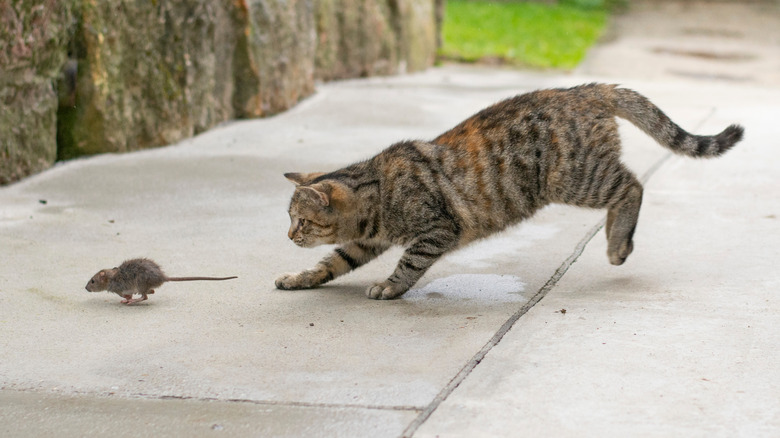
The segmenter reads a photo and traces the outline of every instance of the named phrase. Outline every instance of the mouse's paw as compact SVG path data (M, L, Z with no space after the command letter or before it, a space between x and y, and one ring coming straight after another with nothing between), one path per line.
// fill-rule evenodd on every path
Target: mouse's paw
M366 290L366 294L368 298L385 300L397 298L406 292L408 288L396 283L393 283L388 280L375 284Z
M147 300L147 296L145 295L141 296L143 297L137 298L133 298L121 301L125 304L131 304L144 301Z

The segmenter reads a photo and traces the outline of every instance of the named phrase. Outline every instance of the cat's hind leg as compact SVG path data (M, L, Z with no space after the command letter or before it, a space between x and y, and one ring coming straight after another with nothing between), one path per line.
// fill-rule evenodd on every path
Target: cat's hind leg
M580 185L572 184L565 202L574 205L591 208L608 208L605 232L608 240L607 253L610 263L614 265L622 265L633 249L633 235L636 227L642 200L643 187L632 171L621 162L616 154L608 154L596 159L586 160L584 165L578 167L571 177L575 181L581 181Z
M332 280L337 277L349 272L376 258L389 248L388 244L377 242L369 242L355 241L342 246L336 249L317 264L314 268L297 273L284 274L276 279L275 284L278 289L289 290L313 288Z
M620 196L610 202L605 230L608 241L607 255L611 264L616 265L622 265L633 250L633 237L636 227L642 201L643 189L640 183L627 169L624 174L624 183L616 191Z

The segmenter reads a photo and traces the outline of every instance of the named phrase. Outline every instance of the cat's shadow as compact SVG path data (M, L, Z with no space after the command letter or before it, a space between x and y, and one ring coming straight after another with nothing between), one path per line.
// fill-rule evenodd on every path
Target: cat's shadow
M319 295L319 300L333 306L341 306L364 310L370 313L376 312L392 314L397 317L426 318L458 317L471 316L478 312L490 312L499 308L506 310L508 306L518 309L524 305L527 300L519 299L517 294L508 294L505 300L485 299L484 294L477 290L467 294L460 292L447 293L447 290L436 291L424 290L424 288L413 288L399 298L388 300L376 300L368 298L365 293L369 285L361 283L335 283L321 286L306 292Z
M659 283L650 278L639 276L626 275L622 276L594 279L586 285L583 285L576 293L580 295L591 294L595 296L603 296L615 298L619 296L625 296L638 297L645 296L649 297L654 295L666 293L663 287L659 287Z

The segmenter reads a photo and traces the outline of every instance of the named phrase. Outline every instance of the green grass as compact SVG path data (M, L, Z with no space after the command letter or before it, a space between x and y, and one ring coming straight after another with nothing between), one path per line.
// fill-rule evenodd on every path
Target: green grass
M555 6L530 2L502 2L447 0L442 32L443 44L439 54L442 58L470 62L496 58L510 64L539 68L572 69L582 60L587 50L600 36L606 25L608 16L607 7L603 0L567 0Z

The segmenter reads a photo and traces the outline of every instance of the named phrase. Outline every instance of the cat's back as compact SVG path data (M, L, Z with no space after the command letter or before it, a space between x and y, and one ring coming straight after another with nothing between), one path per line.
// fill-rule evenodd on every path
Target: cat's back
M548 89L535 91L515 96L499 102L478 112L448 131L435 138L432 142L456 148L472 150L498 143L503 144L509 143L519 144L537 140L542 133L570 130L585 127L597 120L612 119L615 111L613 103L615 85L599 84L594 83L565 89Z
M594 84L567 89L542 90L513 97L497 103L479 112L430 142L400 142L383 151L377 158L384 192L389 195L385 206L394 211L404 211L404 217L423 206L440 206L441 214L459 218L464 231L470 230L464 241L487 235L528 217L551 200L565 181L559 177L571 164L583 160L593 144L613 144L594 140L596 136L605 138L616 133L616 123L611 115L609 94L614 87Z

